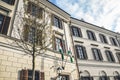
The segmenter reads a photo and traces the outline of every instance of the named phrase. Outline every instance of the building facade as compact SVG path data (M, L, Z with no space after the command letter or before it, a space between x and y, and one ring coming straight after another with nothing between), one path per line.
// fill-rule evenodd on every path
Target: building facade
M79 76L81 80L120 80L120 63L119 65L120 59L120 34L118 33L113 32L101 27L88 23L83 20L79 20L71 17L69 14L58 7L47 0L40 0L39 3L31 0L26 2L25 1L27 11L28 9L28 14L26 15L35 16L34 12L36 11L34 10L40 10L35 13L40 13L39 20L41 23L47 16L48 25L52 27L53 36L51 45L50 45L45 53L40 55L36 57L35 71L36 75L35 80L78 80ZM25 52L21 49L19 47L15 42L16 38L20 38L14 34L18 33L17 32L17 26L20 26L23 30L25 26L19 24L23 24L16 21L19 20L17 12L21 11L24 12L23 3L25 3L21 0L1 0L0 3L0 57L0 80L31 80L32 68L32 59L31 55L25 55ZM61 54L59 51L60 47L60 44L64 54L64 59L62 59ZM70 60L70 59L72 55L73 60L72 64ZM73 55L68 54L69 50L72 54Z

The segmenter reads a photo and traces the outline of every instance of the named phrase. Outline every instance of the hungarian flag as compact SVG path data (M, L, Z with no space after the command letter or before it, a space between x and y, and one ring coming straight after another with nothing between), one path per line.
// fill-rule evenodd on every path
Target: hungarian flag
M64 59L64 55L63 51L62 46L63 45L59 44L59 51L61 54L62 62Z
M70 58L71 63L73 63L72 53L70 48L69 47L68 54Z

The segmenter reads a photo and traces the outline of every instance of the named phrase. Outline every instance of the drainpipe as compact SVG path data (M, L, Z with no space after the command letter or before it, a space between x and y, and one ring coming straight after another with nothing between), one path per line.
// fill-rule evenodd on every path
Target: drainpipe
M80 80L80 76L79 65L78 64L77 55L75 54L76 50L75 52L74 42L71 30L70 26L71 28L71 20L69 26L70 33L72 40L71 38L72 42L73 46L72 45L74 54L75 57L75 60L77 71L78 80Z

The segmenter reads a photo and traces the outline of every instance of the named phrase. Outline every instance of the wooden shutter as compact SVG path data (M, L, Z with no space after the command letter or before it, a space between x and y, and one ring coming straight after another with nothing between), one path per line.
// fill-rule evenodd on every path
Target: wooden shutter
M87 52L86 53L86 49L83 45L82 48L83 46L84 58L87 59L88 59Z
M81 58L79 57L78 48L77 50L78 45L75 45L76 52L75 50L77 58Z
M38 16L41 20L43 17L43 8L39 8L39 10L38 14L39 14Z
M40 78L39 80L45 80L45 76L44 72L40 72L39 76L40 75L39 79Z
M31 13L32 9L32 2L28 2L27 11L29 13Z
M28 80L28 71L29 70L23 69L22 70L20 73L20 80Z
M54 27L54 15L52 13L51 18L51 23Z
M8 35L7 34L8 30L10 21L11 18L7 16L6 15L5 21L3 25L2 34Z
M66 53L66 51L65 40L62 40L62 48L64 53Z
M90 80L94 80L93 77L90 77Z
M59 25L62 30L64 26L63 27L63 23L62 19L58 18L59 21Z
M25 41L28 41L29 31L29 25L24 25L23 30L23 37Z
M114 45L114 43L112 37L110 37L111 44Z

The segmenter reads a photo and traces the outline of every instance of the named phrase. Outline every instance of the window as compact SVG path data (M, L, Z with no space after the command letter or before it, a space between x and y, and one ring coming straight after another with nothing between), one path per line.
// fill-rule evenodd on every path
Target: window
M99 34L100 39L102 43L108 43L106 38L103 34Z
M65 48L65 41L61 39L56 37L55 40L55 50L58 51L59 51L60 46L61 46L63 51L64 53L66 49Z
M70 80L69 77L69 75L60 75L57 80Z
M110 62L115 62L114 56L113 55L111 51L106 50L105 52L108 60Z
M1 14L0 15L0 33L3 34L7 35L8 30L10 21L11 18L7 16L5 16Z
M116 53L119 63L120 63L120 53Z
M30 27L29 25L25 25L23 29L24 29L23 32L23 36L24 40L29 42L30 43L34 43L34 42L38 45L42 45L42 39L43 39L42 35L42 31L38 29L37 28L37 31L35 27Z
M81 80L93 80L93 77L88 76L82 77L84 76L81 76Z
M114 75L114 80L120 80L120 76L118 72L116 70L114 73L115 77Z
M72 34L77 37L82 37L81 29L77 27L72 26L71 29L72 27Z
M102 76L98 79L101 80L109 80L109 77L107 76Z
M115 46L118 46L117 41L115 38L111 37L110 38L111 44Z
M11 5L14 5L15 1L16 0L1 0Z
M55 16L54 15L53 22L54 26L59 28L62 29L62 20L59 20L61 19L57 17Z
M33 16L35 16L42 19L43 13L43 9L35 4L31 2L28 2L28 6L27 11L29 13Z
M87 30L87 34L89 39L94 40L96 41L96 37L94 33L95 32L93 32L89 30Z
M102 61L103 60L100 50L95 48L92 48L92 50L94 57L95 60Z
M85 47L83 46L76 45L75 47L76 49L76 53L78 58L81 59L87 59L87 55Z
M22 70L20 73L20 80L32 80L32 70ZM35 80L45 80L44 77L44 72L36 71L35 72Z

